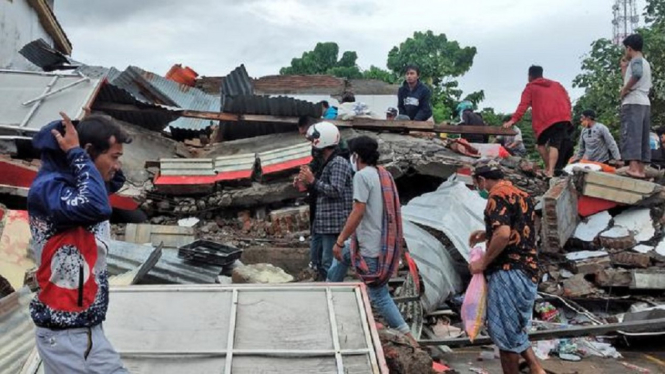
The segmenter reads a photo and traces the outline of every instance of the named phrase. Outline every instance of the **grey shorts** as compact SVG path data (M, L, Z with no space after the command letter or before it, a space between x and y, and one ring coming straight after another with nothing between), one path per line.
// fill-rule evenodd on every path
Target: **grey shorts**
M625 104L621 106L621 136L620 145L622 158L626 161L640 161L646 163L651 161L650 139L651 115L651 107L646 105Z
M104 373L113 374L125 374L129 372L123 367L119 354L113 348L105 336L101 324L91 328L79 328L60 330L53 330L40 327L36 327L36 345L40 356L42 360L45 374L59 374L63 373L80 374Z

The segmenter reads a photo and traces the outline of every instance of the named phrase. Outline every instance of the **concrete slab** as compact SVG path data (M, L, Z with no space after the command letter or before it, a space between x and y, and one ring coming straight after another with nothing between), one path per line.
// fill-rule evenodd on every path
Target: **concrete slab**
M578 225L573 235L577 239L587 242L591 242L603 231L608 227L610 222L612 218L610 214L606 211L595 214L589 217Z
M563 179L556 183L543 197L542 239L543 243L542 250L545 252L554 253L559 251L565 244L568 239L572 236L576 229L579 217L577 213L577 194L570 179Z
M650 209L646 208L639 209L634 209L628 210L614 217L615 225L624 227L631 231L635 236L636 241L639 242L646 241L652 238L655 234L655 228L654 228L650 213Z

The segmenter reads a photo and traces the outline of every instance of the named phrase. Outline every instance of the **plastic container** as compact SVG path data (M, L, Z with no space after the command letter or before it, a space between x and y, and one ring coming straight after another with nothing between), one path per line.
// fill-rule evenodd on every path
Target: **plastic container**
M194 242L179 248L178 253L178 257L191 261L214 265L225 267L231 264L240 258L242 254L242 249L206 240L198 240Z

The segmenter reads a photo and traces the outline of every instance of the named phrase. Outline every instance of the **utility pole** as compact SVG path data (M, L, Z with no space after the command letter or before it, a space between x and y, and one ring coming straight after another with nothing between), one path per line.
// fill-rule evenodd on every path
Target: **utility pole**
M627 36L633 34L638 27L639 17L637 13L637 6L636 4L637 0L615 0L612 8L614 17L612 22L613 26L613 42L619 46Z

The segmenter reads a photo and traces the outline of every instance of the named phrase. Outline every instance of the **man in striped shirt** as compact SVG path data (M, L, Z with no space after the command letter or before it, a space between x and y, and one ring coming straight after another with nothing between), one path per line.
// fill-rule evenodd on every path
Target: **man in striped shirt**
M592 110L584 110L581 116L581 124L583 128L580 135L577 153L571 162L576 162L583 160L604 163L608 163L609 160L620 161L621 157L617 144L609 130L604 124L596 122L596 113Z

